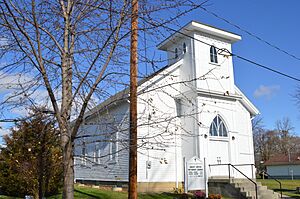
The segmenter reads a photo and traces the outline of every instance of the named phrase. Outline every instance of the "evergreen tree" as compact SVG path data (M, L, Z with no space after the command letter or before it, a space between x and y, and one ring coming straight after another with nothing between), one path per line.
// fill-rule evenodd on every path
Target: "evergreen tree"
M11 134L3 138L7 147L1 150L0 157L0 183L1 191L8 195L23 197L26 195L32 195L36 198L41 198L45 196L57 193L62 184L62 157L58 134L55 128L55 122L53 118L48 115L44 114L39 111L35 110L29 118L17 123L15 127L11 129Z

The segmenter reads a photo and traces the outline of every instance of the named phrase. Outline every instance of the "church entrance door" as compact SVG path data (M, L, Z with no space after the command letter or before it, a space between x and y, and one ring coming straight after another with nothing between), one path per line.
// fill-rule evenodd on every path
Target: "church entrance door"
M215 166L210 166L210 176L213 177L224 177L228 178L228 164L230 163L229 156L229 144L228 140L223 139L225 140L213 139L212 138L209 140L208 155L208 161L209 165L213 165ZM222 165L225 164L227 165Z

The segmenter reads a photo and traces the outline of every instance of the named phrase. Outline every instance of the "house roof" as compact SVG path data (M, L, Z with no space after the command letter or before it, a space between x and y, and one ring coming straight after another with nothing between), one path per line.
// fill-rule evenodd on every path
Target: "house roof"
M241 102L245 108L249 111L252 116L256 116L256 115L260 114L259 111L251 102L242 92L235 84L235 91L237 94L242 96L242 98Z
M236 34L213 26L198 22L199 21L191 21L186 25L160 43L157 47L161 50L167 50L167 49L169 45L174 43L177 39L184 37L185 35L189 35L192 31L200 32L215 36L226 40L231 43L241 40L241 36Z
M272 157L264 163L265 166L269 166L282 165L300 165L300 153L295 153L288 155L284 154L280 154Z
M107 108L119 104L119 103L129 99L129 88L127 88L117 93L101 103L90 111L85 114L85 119L87 119L95 114L95 113L103 111ZM231 96L226 96L228 97L226 98L231 97L236 100L239 100L246 109L250 112L251 116L254 116L259 114L258 110L242 92L235 85L235 94L231 94ZM182 60L180 60L174 64L170 65L168 65L162 68L148 76L138 81L138 86L140 86L144 83L148 81L152 78L156 76L167 69L173 66L177 66L178 64L182 63ZM200 90L198 92L205 94L206 91ZM224 93L223 93L219 95L223 97L224 97ZM212 94L210 90L209 95L211 96L213 93ZM218 92L214 94L218 95Z
M110 97L85 114L84 118L87 119L94 115L95 113L100 112L104 110L103 108L107 108L111 106L117 105L119 103L129 99L129 93L130 89L129 87L127 88L122 90ZM160 73L171 66L172 65L167 65L146 77L138 81L138 86L139 86L146 82Z

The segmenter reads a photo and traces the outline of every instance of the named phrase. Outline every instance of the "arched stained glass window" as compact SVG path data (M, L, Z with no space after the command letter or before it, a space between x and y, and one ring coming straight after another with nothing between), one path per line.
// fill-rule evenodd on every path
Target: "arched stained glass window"
M209 132L210 136L215 136L226 137L228 136L228 132L223 120L218 114L214 119L210 126Z
M211 46L210 49L210 61L213 63L218 63L217 57L217 53L216 48L215 46Z

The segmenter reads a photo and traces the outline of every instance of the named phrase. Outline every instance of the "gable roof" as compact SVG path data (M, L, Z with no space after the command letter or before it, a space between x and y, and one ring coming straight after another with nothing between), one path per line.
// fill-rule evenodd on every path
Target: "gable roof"
M104 110L103 108L105 108L116 105L119 103L129 99L129 96L130 88L128 87L118 92L102 102L100 104L93 108L85 114L84 118L87 119L93 116L95 113L100 112ZM167 65L163 67L155 72L144 78L138 81L138 87L142 85L144 83L148 81L152 78L156 76L168 68L176 64L176 63L172 65ZM181 61L179 59L179 61L177 63Z
M242 99L240 101L245 108L249 111L252 116L255 116L259 114L259 111L251 102L242 92L236 85L234 85L235 89L235 91L238 95L242 96Z
M300 153L293 153L289 155L283 154L279 154L275 156L272 157L264 163L265 166L269 166L282 165L300 165Z
M116 106L116 105L129 99L129 88L127 88L123 90L110 97L89 111L85 114L84 118L87 119L91 117L96 113L102 112L106 109L103 108L107 108L112 106ZM252 117L253 116L260 114L259 113L258 109L254 106L246 96L239 90L237 86L235 86L235 94L227 97L231 97L236 100L240 101L243 106L248 110ZM138 87L142 85L144 83L150 80L169 68L178 66L182 63L182 59L177 62L171 65L167 65L164 67L144 78L138 81ZM202 91L198 91L196 92L200 92L204 95L206 91ZM209 94L212 95L211 91ZM223 97L223 92L221 96ZM219 93L214 93L217 94Z

